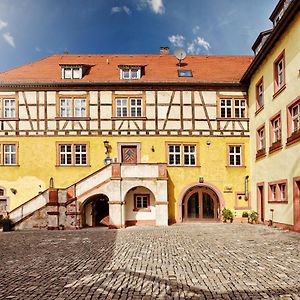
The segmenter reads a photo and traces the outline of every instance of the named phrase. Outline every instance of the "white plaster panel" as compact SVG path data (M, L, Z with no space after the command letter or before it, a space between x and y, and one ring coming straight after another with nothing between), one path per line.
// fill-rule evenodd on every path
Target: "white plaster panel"
M153 91L147 91L146 94L146 103L153 103L154 105L155 101L155 92Z
M36 104L36 92L25 92L26 100L27 100L27 104Z
M91 121L90 124L90 129L93 130L98 130L98 123L95 121Z
M207 122L205 121L195 121L195 128L199 130L209 130L209 127Z
M155 116L155 107L153 106L146 106L146 117L149 118L154 118Z
M181 126L180 121L167 121L166 126L166 128L164 129L168 130L172 130L176 129L174 130L178 129L177 130L181 129L180 126Z
M56 130L56 122L54 121L48 121L48 130ZM47 134L53 135L53 132L48 132Z
M168 205L158 204L160 205L156 205L156 225L159 226L167 226L168 224Z
M186 118L192 118L192 107L190 106L184 106L183 109L183 117Z
M172 95L172 91L159 91L158 94L158 104L161 103L170 103L170 100Z
M16 95L16 92L10 91L12 92L0 92L0 96L12 96Z
M216 92L212 91L203 91L202 93L204 100L206 104L216 104L217 100L216 96Z
M90 117L93 119L98 119L98 107L94 106L90 106Z
M195 104L201 104L202 103L200 97L199 93L197 92L195 92L194 100Z
M89 93L90 103L93 104L97 104L98 102L98 92L96 91L90 91Z
M48 91L47 94L47 103L50 104L56 104L56 92L50 91Z
M108 106L101 106L100 109L100 115L101 119L105 118L108 119L106 118L111 118L112 114L111 116L112 111L112 107Z
M59 95L87 95L87 92L85 91L59 91Z
M122 165L121 168L121 177L133 178L137 177L142 178L153 177L157 177L158 175L158 166L156 165L131 165L133 166Z
M210 119L212 119L216 118L216 107L206 107L207 109L208 115Z
M29 122L30 121L20 121L19 123L19 127L23 130L31 130L31 126Z
M56 107L54 106L48 106L47 109L47 113L48 119L54 119L56 116Z
M101 91L100 94L100 101L101 103L110 104L112 103L112 92L110 91Z
M129 91L131 92L127 91L115 91L115 95L130 95L128 94L133 95L141 95L144 93L141 91Z
M183 124L183 129L187 130L191 130L192 128L192 122L190 121L184 121Z
M165 119L167 115L168 107L166 106L158 106L158 118L161 119Z
M202 106L196 106L195 109L195 118L198 119L202 119L206 118L204 110Z
M148 121L147 120L146 125L147 130L155 130L155 121Z
M178 106L172 106L170 110L169 117L170 118L180 119L180 112L181 114L180 107Z
M237 96L245 96L243 92L237 91L221 91L220 94L223 95L228 95L232 96L230 95Z
M192 92L188 91L183 91L183 103L186 104L191 104L191 98Z

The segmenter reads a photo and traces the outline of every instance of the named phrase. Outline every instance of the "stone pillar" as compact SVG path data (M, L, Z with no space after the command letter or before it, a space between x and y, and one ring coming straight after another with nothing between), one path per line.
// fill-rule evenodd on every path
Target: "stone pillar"
M47 229L50 230L55 230L59 229L58 219L59 215L58 206L59 208L58 199L58 190L53 188L52 188L50 189L49 190L49 200L47 204Z
M167 185L167 180L163 179L157 181L156 206L156 225L159 226L167 226L168 224L168 204Z

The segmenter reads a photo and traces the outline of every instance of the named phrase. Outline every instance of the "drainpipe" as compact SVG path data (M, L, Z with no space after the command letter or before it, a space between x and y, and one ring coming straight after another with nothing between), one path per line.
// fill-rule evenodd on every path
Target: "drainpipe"
M249 195L248 186L249 176L247 176L249 175L245 176L245 200L247 201L249 199Z

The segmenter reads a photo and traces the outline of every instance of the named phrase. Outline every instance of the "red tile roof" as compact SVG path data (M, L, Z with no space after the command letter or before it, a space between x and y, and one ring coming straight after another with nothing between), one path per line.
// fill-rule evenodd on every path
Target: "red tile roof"
M192 78L178 77L177 70L178 69L177 60L174 55L85 55L63 54L56 54L35 62L25 65L0 73L0 84L45 83L65 83L69 82L78 83L120 83L129 80L120 80L119 75L119 65L141 65L145 66L145 71L141 79L133 81L148 83L175 83L179 82L200 83L224 83L228 82L235 83L239 82L242 76L252 61L253 57L247 56L216 56L194 55L188 55L183 63L182 69L187 69L192 70L193 74ZM91 66L89 72L81 79L68 80L66 79L61 79L61 65L66 64L79 64Z

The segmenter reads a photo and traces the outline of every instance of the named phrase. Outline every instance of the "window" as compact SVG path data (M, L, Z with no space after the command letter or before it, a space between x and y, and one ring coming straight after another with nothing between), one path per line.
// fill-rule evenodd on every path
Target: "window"
M284 50L279 56L274 63L274 79L275 93L285 86L285 65Z
M65 97L60 97L59 100L59 117L64 118L86 118L87 116L87 103L86 98L84 98L76 96L67 96Z
M83 70L82 65L64 65L66 66L62 66L61 65L62 79L81 79L83 75Z
M168 165L173 166L196 166L196 145L194 144L184 144L178 143L180 144L168 144Z
M168 155L169 159L168 164L171 165L181 165L181 150L180 152L181 145L170 145L168 146L168 150L169 154Z
M281 132L280 121L280 117L272 121L273 133L273 143L276 143L281 141Z
M287 143L288 145L292 143L294 143L300 141L300 96L290 103L287 109L287 120L288 136Z
M8 198L6 196L5 189L1 187L0 188L0 218L6 215L7 215Z
M5 97L1 97L0 95L0 118L4 118L7 119L12 118L16 118L17 113L16 112L16 100L15 98Z
M259 82L256 85L256 108L257 110L263 107L264 105L263 88L263 78L261 78Z
M0 165L17 165L17 144L15 143L0 143Z
M241 98L232 97L230 98L220 98L220 112L219 114L221 118L246 118L246 100Z
M238 118L245 118L245 109L246 111L245 104L245 100L243 99L236 99L234 100L235 106L235 117Z
M178 69L178 77L193 77L192 72L191 70L184 70L180 69L179 71Z
M258 158L260 155L264 155L265 153L265 127L264 125L257 129L257 153L256 157Z
M59 154L58 152L59 157L58 161L58 165L63 166L71 166L73 165L78 166L82 165L83 166L87 165L87 159L88 161L87 152L87 144L67 143L63 144L58 144L58 148Z
M121 118L125 117L130 118L140 118L144 116L144 98L142 97L132 97L129 96L125 97L116 97L115 100L115 117Z
M183 145L184 151L184 165L188 166L192 166L196 165L196 146L194 145Z
M143 194L145 195L137 195L133 196L135 197L134 201L135 199L135 210L148 209L150 206L149 195L147 194Z
M229 166L242 166L243 162L242 157L242 145L228 145L229 155Z
M269 202L283 202L287 203L288 199L287 198L287 180L279 180L281 181L271 182L269 184Z
M119 66L120 68L120 79L130 80L130 79L134 80L142 78L141 77L141 66Z

